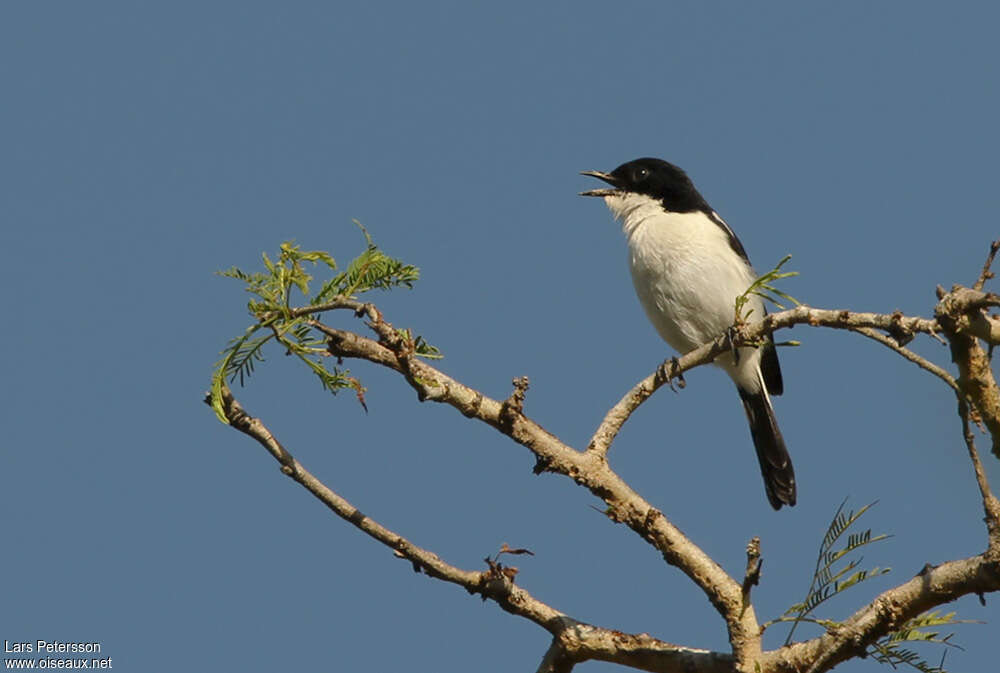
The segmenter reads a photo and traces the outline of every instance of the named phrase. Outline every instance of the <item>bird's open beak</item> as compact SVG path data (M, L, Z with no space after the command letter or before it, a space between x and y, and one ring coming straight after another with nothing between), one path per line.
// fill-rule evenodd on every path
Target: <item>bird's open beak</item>
M620 193L620 190L616 188L614 189L603 188L580 192L580 196L587 196L602 197L611 196ZM610 174L598 171L582 171L580 175L584 175L597 178L615 187L617 182L616 178Z

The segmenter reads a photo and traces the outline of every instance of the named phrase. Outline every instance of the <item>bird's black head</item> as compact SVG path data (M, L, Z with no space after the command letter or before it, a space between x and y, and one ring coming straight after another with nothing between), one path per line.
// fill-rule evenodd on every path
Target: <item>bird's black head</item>
M654 158L641 158L620 165L610 173L604 173L597 171L585 171L581 174L599 178L609 184L615 189L600 189L581 192L587 196L609 196L622 193L636 193L645 195L661 201L666 209L674 212L711 211L710 207L694 186L687 174L680 168L668 162Z

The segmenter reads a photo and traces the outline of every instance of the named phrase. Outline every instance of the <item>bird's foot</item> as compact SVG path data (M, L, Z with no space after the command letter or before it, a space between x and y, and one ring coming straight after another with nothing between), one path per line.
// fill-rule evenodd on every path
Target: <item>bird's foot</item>
M738 367L740 359L740 353L735 344L739 328L733 325L726 329L726 336L728 344L728 348L732 351L733 355L734 365Z
M663 362L659 368L658 374L667 384L674 393L678 393L678 388L682 389L686 387L686 381L684 380L683 373L680 369L678 357L675 356ZM677 379L677 384L675 388L674 379Z

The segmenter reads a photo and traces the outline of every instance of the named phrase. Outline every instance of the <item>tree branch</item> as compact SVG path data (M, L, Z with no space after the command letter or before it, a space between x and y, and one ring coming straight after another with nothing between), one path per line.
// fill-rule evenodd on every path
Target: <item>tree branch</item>
M970 593L986 593L1000 590L1000 561L990 551L970 558L946 562L938 566L926 566L913 578L900 586L887 590L832 631L819 637L768 653L764 656L763 670L779 673L821 673L848 659L864 654L868 646L897 629L907 621L938 605L950 602Z
M731 673L738 664L732 655L676 646L643 634L631 635L586 624L573 619L537 599L505 577L489 573L462 570L442 561L439 557L378 524L320 482L289 453L259 419L249 416L226 388L223 396L231 426L258 441L282 465L282 472L302 485L336 514L391 549L425 574L461 586L471 593L492 599L504 610L532 621L549 631L559 643L560 658L552 647L542 662L564 667L538 670L569 671L570 662L601 660L661 673L677 673L696 670L712 673ZM816 673L825 671L860 652L904 622L933 607L972 593L984 593L1000 590L1000 555L994 550L977 556L926 568L909 582L887 591L842 624L835 632L760 655L751 660L759 662L762 670L791 673L808 669ZM500 404L491 400L490 407Z
M726 621L737 662L756 661L761 657L758 625L752 607L743 611L742 587L655 509L630 488L608 466L604 454L627 416L656 389L689 369L710 362L729 348L755 344L775 330L800 324L852 330L879 329L892 335L897 353L917 333L936 335L941 328L936 320L892 314L878 314L799 307L766 316L764 320L741 326L675 361L665 364L654 374L640 382L606 417L586 452L577 452L523 414L519 408L512 408L467 387L413 356L396 331L378 315L368 325L380 336L379 342L314 321L310 324L328 336L331 355L365 359L403 373L421 399L450 404L465 415L487 423L531 450L538 460L536 471L553 471L570 477L608 503L607 515L614 520L623 522L660 550L667 562L683 570L704 592ZM936 373L948 382L949 375L941 370Z
M760 538L755 535L749 542L746 549L747 560L743 583L742 582L743 601L745 606L750 604L750 595L752 587L758 585L760 580L762 566Z
M955 391L959 391L958 385L954 378L942 368L900 345L893 339L873 329L867 328L854 328L853 331L881 343L910 361L941 379Z
M992 452L1000 459L1000 392L990 366L990 358L977 341L975 334L970 333L970 314L979 314L985 306L1000 305L1000 297L959 287L947 294L939 288L940 301L935 308L936 318L948 337L953 362L957 365L959 373L957 381L962 394L971 401L992 436Z
M947 372L903 347L919 332L936 337L940 328L936 320L904 316L900 313L882 314L820 309L801 305L792 309L767 315L763 320L745 324L683 356L666 361L654 372L635 385L607 413L588 444L587 450L605 457L610 446L631 414L658 389L674 379L682 378L683 373L695 367L711 362L718 356L734 347L758 344L768 335L780 329L802 324L855 331L886 345L913 362L933 373L954 389L958 386ZM881 330L892 336L881 335L877 330Z
M681 358L674 357L664 362L651 374L639 382L620 399L608 412L595 432L588 444L587 451L606 457L611 445L625 423L634 411L664 384L672 384L673 379L678 379L683 383L683 372L711 361L725 349L720 347L708 349L704 354L700 353L702 349L688 354Z
M514 392L503 403L466 386L419 359L409 332L396 330L374 306L342 295L315 306L281 309L259 317L261 321L311 316L306 323L327 336L329 353L339 358L360 358L401 373L420 399L448 404L467 416L488 424L530 450L536 458L535 473L547 471L568 476L607 504L606 517L627 525L661 553L665 561L681 570L701 589L727 624L732 655L687 648L657 640L646 633L630 635L580 622L543 603L515 584L512 572L491 561L483 572L459 569L367 517L313 476L283 447L261 421L246 413L223 383L221 402L230 425L262 444L280 464L282 472L307 489L336 514L412 563L413 569L493 600L504 610L543 626L554 638L537 670L555 673L569 673L576 663L594 659L665 673L685 671L821 673L850 658L864 654L871 645L929 609L971 593L1000 592L1000 503L991 491L974 442L972 423L981 421L993 438L992 451L1000 458L1000 391L980 341L1000 344L1000 321L985 311L1000 306L1000 296L982 291L1000 245L996 240L973 288L939 289L934 318L819 309L803 306L765 316L760 322L742 324L684 356L667 361L631 389L605 416L583 452L573 449L523 413L527 378L514 379ZM760 574L759 540L748 546L745 579L740 584L618 476L607 464L607 452L629 416L660 387L682 377L685 371L710 362L734 348L758 345L774 331L801 324L854 331L882 344L944 381L956 392L963 434L986 513L989 543L982 555L926 567L910 580L886 592L820 637L762 653L761 633L749 595ZM949 343L958 378L904 347L919 332ZM347 308L366 320L378 339L330 327L315 319L316 313Z
M338 357L364 359L404 374L420 398L450 405L466 416L485 422L532 451L536 458L536 472L548 471L566 475L607 503L606 515L614 521L624 523L660 551L667 563L680 569L699 586L726 621L734 647L741 652L759 653L759 628L752 608L742 610L742 587L662 514L637 493L609 467L603 457L592 452L579 452L562 442L512 405L504 404L462 384L408 353L406 344L395 340L398 333L382 319L369 326L393 346L343 330L339 330L315 321L310 324L328 336L330 353ZM710 344L685 357L690 366L709 361L713 346Z
M569 673L573 668L576 663L569 659L558 638L555 638L545 653L541 662L536 670L536 673Z
M962 423L962 432L967 448L983 503L986 523L991 547L997 552L997 558L1000 559L1000 503L994 495L991 490L976 448L970 421L970 407L966 400L959 395L958 401L959 413Z
M532 621L553 634L554 639L538 671L569 672L575 663L593 659L608 661L658 673L685 673L693 669L710 673L732 673L732 655L682 647L662 641L645 634L628 634L587 624L572 618L533 597L530 593L514 584L512 578L491 568L481 572L462 570L443 561L435 554L414 544L365 515L349 502L334 492L313 475L287 451L259 418L253 417L244 410L228 388L223 389L223 403L232 427L257 441L280 463L282 472L304 487L338 516L392 550L396 556L410 561L414 569L434 578L461 586L469 592L493 600L505 611ZM206 395L205 403L212 404Z
M990 249L988 255L981 272L978 278L972 287L973 290L982 291L986 281L994 277L994 275L990 270L998 250L1000 250L1000 240L996 240L991 243Z
M589 625L579 624L562 632L559 638L562 647L567 656L578 661L589 660L604 661L656 673L689 673L694 670L703 673L734 673L737 663L733 655L683 647L659 641L645 633L634 635L603 629L597 630ZM746 670L753 671L752 663Z

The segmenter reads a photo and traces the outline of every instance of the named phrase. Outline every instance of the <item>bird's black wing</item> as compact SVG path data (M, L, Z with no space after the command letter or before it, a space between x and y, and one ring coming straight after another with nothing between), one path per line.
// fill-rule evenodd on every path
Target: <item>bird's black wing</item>
M708 210L704 213L727 234L730 246L743 260L750 264L748 256L741 242L725 221L713 210Z
M773 335L769 335L767 341L761 348L762 352L761 369L765 385L770 395L781 395L783 391L783 382L776 349L774 345ZM721 228L727 235L731 248L750 265L748 256L741 242L732 230L716 211L710 209L705 211L707 216Z

